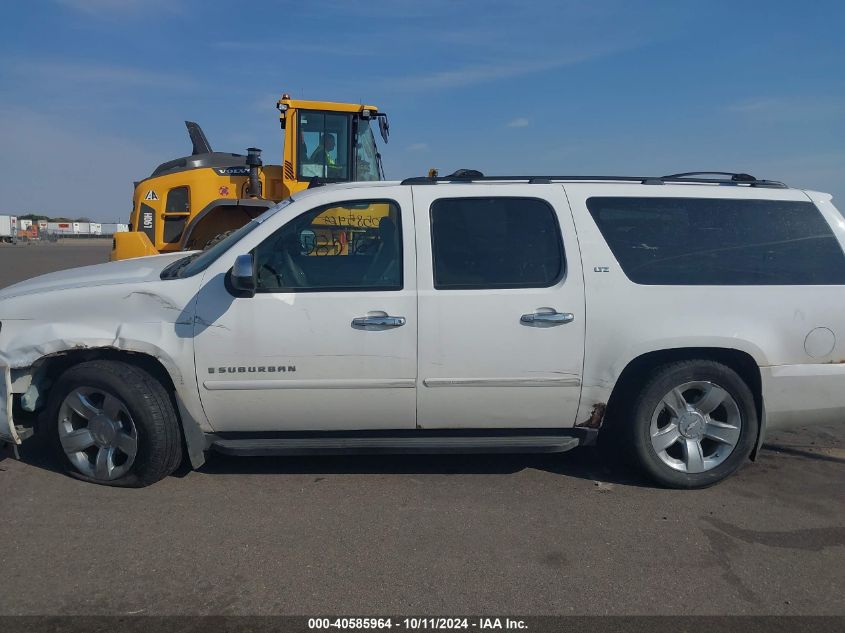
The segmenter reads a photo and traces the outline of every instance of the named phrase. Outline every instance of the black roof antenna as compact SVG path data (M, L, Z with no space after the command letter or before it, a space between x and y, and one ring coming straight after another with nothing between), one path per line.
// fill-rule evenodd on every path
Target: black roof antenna
M210 153L213 151L201 127L197 123L189 121L185 121L185 123L188 133L193 145L192 155L196 155Z

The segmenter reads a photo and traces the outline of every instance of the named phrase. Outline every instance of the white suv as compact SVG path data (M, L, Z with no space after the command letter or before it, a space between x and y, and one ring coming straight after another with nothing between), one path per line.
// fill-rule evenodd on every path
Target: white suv
M36 431L50 435L70 473L93 482L129 486L149 485L174 471L185 453L197 468L209 450L246 455L369 452L558 452L596 441L612 440L659 485L692 488L719 482L756 454L767 428L843 419L845 411L845 223L827 195L741 175L686 174L660 178L484 178L475 171L446 178L326 186L295 195L203 253L163 255L53 273L0 290L0 435L14 444Z

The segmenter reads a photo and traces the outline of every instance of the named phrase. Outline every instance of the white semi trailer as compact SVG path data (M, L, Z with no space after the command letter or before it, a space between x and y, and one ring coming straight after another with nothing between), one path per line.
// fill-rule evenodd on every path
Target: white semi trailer
M0 215L0 242L5 242L10 243L16 240L18 229L17 216Z

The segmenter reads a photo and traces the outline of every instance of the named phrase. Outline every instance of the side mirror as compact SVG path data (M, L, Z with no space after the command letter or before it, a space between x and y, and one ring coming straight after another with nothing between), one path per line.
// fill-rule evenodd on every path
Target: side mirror
M388 143L389 131L390 126L387 117L387 115L382 113L378 118L379 130L384 143Z
M254 258L252 254L244 254L237 257L230 273L231 286L240 296L249 297L253 297L256 292L256 279L254 262Z

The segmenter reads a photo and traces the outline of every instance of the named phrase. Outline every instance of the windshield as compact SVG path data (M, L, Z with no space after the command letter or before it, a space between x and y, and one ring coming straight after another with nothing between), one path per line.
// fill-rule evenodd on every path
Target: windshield
M375 181L380 180L377 149L374 136L371 128L369 120L361 119L358 123L358 134L356 146L356 180L361 181Z
M232 246L268 219L292 203L295 200L291 197L270 208L261 215L233 232L206 250L185 257L171 264L162 271L161 279L185 278L192 276L205 270Z

